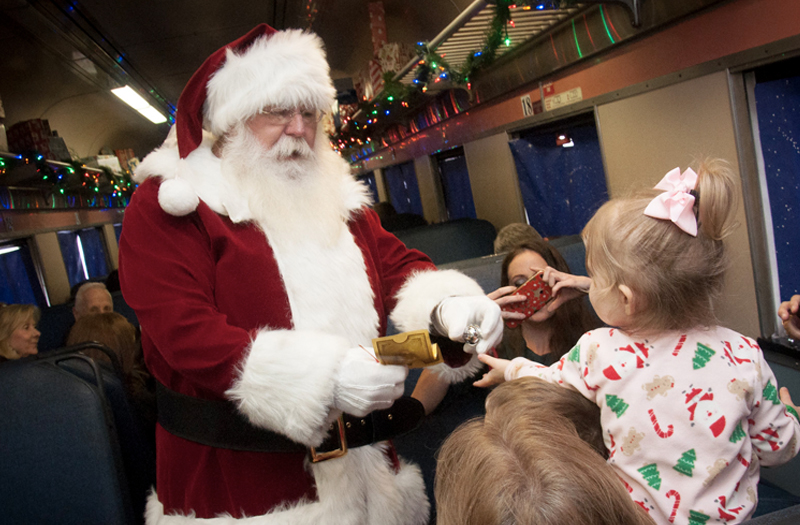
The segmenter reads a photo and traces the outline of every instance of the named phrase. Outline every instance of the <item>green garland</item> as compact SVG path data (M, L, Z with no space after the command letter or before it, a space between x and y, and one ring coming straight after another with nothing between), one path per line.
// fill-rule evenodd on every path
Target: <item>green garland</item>
M412 85L406 85L395 79L395 72L388 72L383 75L384 85L383 90L372 100L359 104L359 108L366 117L366 123L351 122L346 131L340 131L338 135L331 137L334 148L347 155L350 150L362 148L378 130L386 128L385 123L387 119L395 123L407 120L427 101L423 95L433 83L448 81L455 86L471 89L471 79L477 72L490 66L494 61L501 45L511 46L506 27L511 20L511 8L522 6L536 7L542 5L551 10L569 7L576 4L579 0L545 0L541 1L529 0L497 0L495 14L491 22L483 44L480 49L470 54L461 66L456 69L452 68L445 59L433 50L424 42L417 43L416 49L419 59Z

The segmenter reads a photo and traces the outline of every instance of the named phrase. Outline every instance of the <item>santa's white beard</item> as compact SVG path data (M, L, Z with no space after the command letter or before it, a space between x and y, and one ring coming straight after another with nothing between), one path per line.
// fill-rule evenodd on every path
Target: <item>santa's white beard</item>
M223 149L221 163L222 174L241 198L247 202L254 220L265 232L271 240L295 243L312 242L328 244L336 241L344 226L345 208L340 179L323 171L319 161L320 153L312 149L304 139L283 135L269 150L265 149L245 125L240 125L230 135Z

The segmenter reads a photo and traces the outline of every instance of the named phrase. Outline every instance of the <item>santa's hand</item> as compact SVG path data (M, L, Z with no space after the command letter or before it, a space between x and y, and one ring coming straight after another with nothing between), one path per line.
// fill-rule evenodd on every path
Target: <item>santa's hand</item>
M378 362L369 350L362 347L356 347L348 350L342 362L338 373L337 382L334 392L334 406L341 411L361 418L375 410L390 408L396 399L402 396L404 389L404 382L408 373L408 368L404 366L390 365L383 365Z
M437 305L431 314L431 329L435 334L445 336L454 341L465 341L464 350L469 353L483 354L501 341L503 333L503 325L500 307L493 301L485 296L464 296L446 298Z

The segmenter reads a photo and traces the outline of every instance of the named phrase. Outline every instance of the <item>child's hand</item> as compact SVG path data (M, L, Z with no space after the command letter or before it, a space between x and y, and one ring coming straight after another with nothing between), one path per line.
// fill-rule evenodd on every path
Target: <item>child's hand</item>
M496 358L484 354L478 356L478 359L485 364L491 367L489 372L485 373L481 379L473 383L474 386L479 387L487 387L499 384L505 381L505 371L511 361L508 360Z
M487 297L492 300L502 308L508 304L522 302L527 298L523 295L509 295L517 289L513 286L504 286L488 294ZM521 312L516 312L501 310L502 319L515 319L520 320L525 319L525 314Z
M783 322L783 325L789 337L793 339L800 339L800 317L798 317L798 313L800 310L800 295L794 295L790 300L791 301L782 302L778 310L778 315Z
M797 406L793 404L788 388L784 387L781 387L779 393L780 398L781 402L790 407L794 409L795 413L800 413Z
M544 270L543 279L551 286L554 298L546 307L550 312L555 311L558 307L567 302L588 293L591 285L591 278L584 276L578 276L558 271L549 266Z

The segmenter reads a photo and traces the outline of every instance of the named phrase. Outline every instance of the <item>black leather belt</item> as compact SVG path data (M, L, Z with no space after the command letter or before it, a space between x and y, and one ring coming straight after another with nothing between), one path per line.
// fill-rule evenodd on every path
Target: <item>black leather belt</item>
M168 432L181 438L214 447L242 451L280 453L308 452L307 447L275 432L253 426L231 401L223 400L206 400L176 392L157 382L158 423ZM424 416L424 406L416 399L409 397L401 397L388 409L375 411L362 418L344 414L331 427L332 431L321 445L311 450L312 460L319 461L344 455L349 448L355 448L394 438L417 428Z

